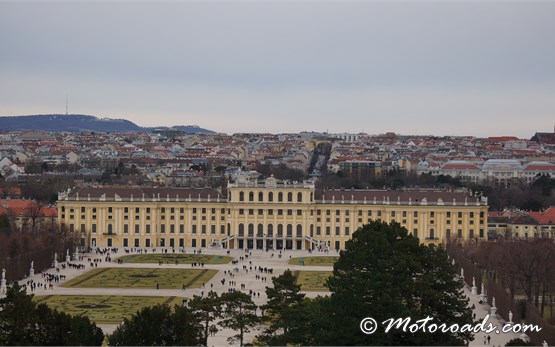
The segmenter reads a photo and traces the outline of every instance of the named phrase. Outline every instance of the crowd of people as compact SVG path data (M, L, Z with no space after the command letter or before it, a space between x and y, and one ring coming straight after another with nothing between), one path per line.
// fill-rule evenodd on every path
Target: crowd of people
M260 285L253 285L253 280L259 282L264 283L268 283L268 275L274 274L274 269L263 264L258 264L253 255L253 251L249 249L245 249L241 255L231 260L231 265L237 265L231 268L227 268L220 272L224 277L208 283L203 283L200 293L204 297L205 291L209 285L211 291L219 288L220 292L231 292L239 290L250 295L254 299L264 298L264 291L260 289ZM64 269L85 270L88 262L88 268L97 268L104 263L111 263L114 256L116 264L124 264L123 260L117 256L120 249L113 247L111 248L95 248L91 253L85 254L79 258L82 262L72 262L62 263L55 269L57 274L46 273L40 274L45 281L37 281L36 278L28 280L25 285L32 291L39 289L54 289L54 285L66 279L66 275L58 273ZM159 253L164 254L175 253L175 248L163 249L147 249L135 247L135 248L124 248L122 254L154 254ZM205 268L205 262L190 262L191 268ZM199 255L204 252L200 249L193 249L191 253ZM181 289L184 291L190 288L183 282ZM187 252L184 248L179 248L178 252L184 254ZM160 289L160 283L156 282L154 289ZM169 262L159 261L158 265L161 266ZM175 266L179 265L178 259L175 259ZM284 251L279 251L278 256L282 256ZM227 255L231 254L231 250L227 250Z

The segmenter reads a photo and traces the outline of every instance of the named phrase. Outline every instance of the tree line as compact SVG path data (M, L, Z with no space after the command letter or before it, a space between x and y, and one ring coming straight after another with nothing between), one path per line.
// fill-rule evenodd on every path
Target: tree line
M0 269L6 269L6 275L8 280L12 281L22 279L29 274L31 262L34 262L34 268L35 272L40 272L52 266L53 257L56 252L61 255L65 253L67 249L72 249L78 244L75 238L76 236L70 233L64 228L59 229L57 225L49 223L36 224L36 222L30 222L29 227L22 230L18 228L8 215L0 215Z
M480 269L484 271L507 291L511 300L524 300L536 306L543 317L547 308L550 308L550 317L553 322L553 311L555 291L555 269L552 265L555 261L555 244L551 240L539 238L537 239L519 240L500 242L487 242L481 243L476 246L468 246L467 252Z

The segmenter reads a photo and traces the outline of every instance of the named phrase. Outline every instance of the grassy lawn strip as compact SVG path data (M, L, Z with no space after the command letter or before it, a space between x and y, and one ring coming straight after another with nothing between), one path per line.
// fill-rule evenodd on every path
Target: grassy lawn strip
M297 278L297 284L301 284L301 291L329 291L325 285L326 279L332 275L332 271L295 271L294 274Z
M181 289L184 284L186 288L198 288L208 281L219 271L206 269L195 269L137 268L103 268L101 269L94 269L78 277L68 281L61 285L65 287L96 288L125 288L156 289L158 283L159 289Z
M120 324L124 318L129 318L135 313L145 307L153 306L159 304L166 304L172 307L175 305L182 305L183 301L182 297L131 296L126 296L70 295L49 295L47 296L36 296L33 300L39 303L44 303L50 307L73 316L86 316L97 324Z
M289 260L289 264L292 265L317 266L333 266L334 264L339 258L338 256L315 256L313 257L309 256L307 257L303 257L293 258Z
M204 263L205 264L228 264L232 259L232 257L215 255L195 254L186 254L178 253L180 254L169 253L167 254L137 254L127 255L117 258L124 263L154 263L156 264L160 262L170 265L175 264L177 259L178 264ZM117 262L117 259L113 260Z

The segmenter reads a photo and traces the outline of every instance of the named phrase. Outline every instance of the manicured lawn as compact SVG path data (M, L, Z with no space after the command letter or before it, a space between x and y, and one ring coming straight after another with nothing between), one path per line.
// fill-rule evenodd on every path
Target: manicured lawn
M165 264L175 264L177 259L178 264L204 263L205 264L228 264L232 259L232 257L215 255L195 254L170 253L166 254L137 254L127 255L117 258L124 263L159 263L160 261ZM113 260L117 262L117 259Z
M171 308L175 305L182 305L183 301L183 297L166 297L144 296L118 296L60 295L50 295L46 296L38 296L34 297L34 301L47 304L50 307L74 316L86 316L97 324L120 324L124 318L130 318L132 315L145 307L153 306L159 304L168 304Z
M94 269L78 277L64 283L62 287L106 288L145 288L156 289L158 283L160 289L181 289L184 284L186 288L199 288L204 283L210 280L218 271L205 269L185 269L147 268L125 268L100 268Z
M295 271L294 274L297 278L297 284L301 284L301 291L328 291L328 289L325 285L326 279L332 275L332 271Z
M293 265L316 266L333 266L334 264L339 258L338 256L315 256L313 257L303 257L293 258L289 260L289 264Z

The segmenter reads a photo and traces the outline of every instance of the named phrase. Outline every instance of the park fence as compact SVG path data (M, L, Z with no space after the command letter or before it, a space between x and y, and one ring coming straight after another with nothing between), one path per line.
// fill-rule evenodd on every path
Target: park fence
M496 281L492 274L485 271L481 271L470 259L465 253L463 248L458 245L447 244L446 248L449 255L456 263L458 274L460 274L460 268L464 269L464 279L466 284L472 287L472 277L474 277L479 291L483 280L486 291L487 302L491 305L494 297L496 301L497 313L504 321L509 321L509 310L513 313L512 321L516 324L534 325L540 328L540 332L527 330L526 333L535 345L542 345L543 341L550 343L555 343L555 327L545 320L534 305L526 300L518 301L513 299L507 291Z

